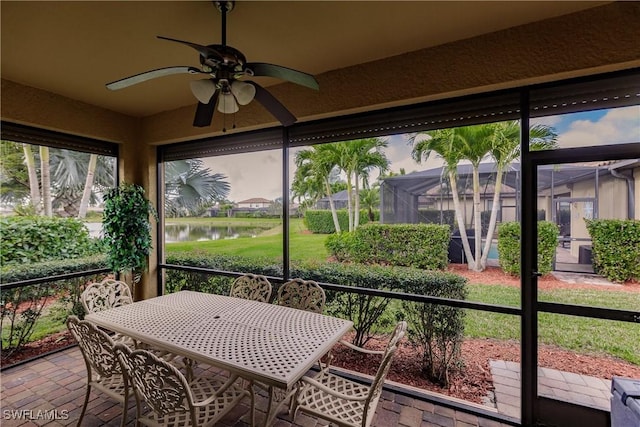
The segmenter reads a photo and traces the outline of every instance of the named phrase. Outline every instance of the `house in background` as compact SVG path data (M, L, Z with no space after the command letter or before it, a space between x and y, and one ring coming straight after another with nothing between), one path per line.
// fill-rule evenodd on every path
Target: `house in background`
M347 190L343 190L331 195L332 200L336 209L347 209L348 205L348 194ZM331 209L329 199L329 197L323 197L316 202L316 209L327 210Z
M273 203L273 201L262 198L251 198L236 203L236 207L243 210L246 209L250 210L255 209L268 209Z
M563 256L557 255L556 270L577 271L571 264L581 264L580 271L591 265L591 238L587 230L585 219L631 219L640 220L640 180L640 158L628 160L539 166L537 174L538 184L538 218L556 223L560 229L559 244L563 250ZM454 221L452 196L444 168L435 168L387 178L382 181L380 206L382 223L414 223L427 222L449 224L455 234L457 227ZM520 219L520 195L515 189L520 187L520 164L512 163L504 174L497 214L498 222L516 221ZM473 202L471 165L459 165L457 170L460 204L467 229L473 228ZM481 209L483 228L488 221L494 195L495 167L493 163L482 163L479 168Z

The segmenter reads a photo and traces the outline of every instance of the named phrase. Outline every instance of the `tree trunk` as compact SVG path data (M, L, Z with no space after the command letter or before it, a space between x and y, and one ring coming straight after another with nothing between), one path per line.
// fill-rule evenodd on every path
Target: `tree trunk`
M481 221L480 204L479 173L478 166L474 164L473 169L473 210L474 222L475 244L475 261L471 269L474 271L482 271L481 263L480 262L482 246L482 236Z
M486 264L489 252L491 248L492 238L495 228L497 220L497 213L499 205L499 198L501 190L502 174L502 168L498 167L497 169L491 214L487 232L486 242L485 243L480 263L483 270L486 268Z
M39 188L39 182L35 165L35 161L33 153L29 144L23 144L23 149L25 157L25 162L27 167L28 173L30 191L30 195L31 203L34 209L36 214L41 214L42 212L41 200Z
M91 154L89 161L87 173L82 198L80 202L79 210L78 214L78 218L83 219L86 217L89 202L94 179L95 171L97 164L97 154Z
M467 261L469 269L473 269L472 268L473 263L475 263L474 257L471 252L467 234L463 215L459 200L459 195L458 193L456 176L451 172L449 172L449 178L451 186L452 196L456 217L457 222L460 233L461 240Z
M53 217L52 207L51 188L50 169L49 152L49 148L44 146L40 146L41 177L42 194L42 198L44 213L45 216L49 217Z
M355 196L354 221L354 230L358 228L359 224L360 208L360 200L359 191L360 193L359 184L359 178L357 174L356 173L355 180L355 193L354 198Z
M325 179L325 185L328 199L329 199L330 208L332 213L332 217L334 222L334 227L336 231L336 233L340 233L342 231L341 230L334 202L332 198L331 188L328 179Z
M353 194L352 196L353 191L351 183L351 173L347 171L347 192L348 198L347 202L348 218L348 226L350 232L354 230L353 206L352 200Z

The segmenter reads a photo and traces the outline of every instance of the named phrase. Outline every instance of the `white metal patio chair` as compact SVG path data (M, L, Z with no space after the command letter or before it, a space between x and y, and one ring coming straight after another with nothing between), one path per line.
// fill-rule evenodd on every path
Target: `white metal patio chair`
M125 282L110 278L106 278L100 282L96 282L89 284L81 294L81 302L87 314L94 313L113 308L133 303L132 295L129 287ZM111 338L115 343L122 343L132 348L144 347L151 350L158 356L169 362L174 363L177 367L185 369L187 377L191 377L195 362L169 352L150 349L149 347L134 340L130 337L117 333L112 333Z
M248 273L235 279L231 287L229 296L234 297L263 302L269 302L272 291L272 285L265 276Z
M403 320L397 324L384 351L377 351L367 350L347 343L349 347L364 353L383 355L382 360L371 386L367 386L330 373L329 369L324 369L312 377L302 377L298 389L291 403L291 410L294 420L299 410L343 427L366 427L371 424L382 390L383 385L399 342L405 334L407 325Z
M96 389L123 404L123 411L121 425L125 425L127 416L128 388L114 350L114 343L110 336L89 321L81 320L77 317L72 315L67 318L67 327L78 343L87 368L87 388L81 413L77 424L80 426L86 411L91 389Z
M122 344L115 344L115 351L128 383L134 390L136 401L138 422L150 426L212 426L245 397L249 395L248 391L242 388L236 376L229 377L202 375L189 380L175 367L146 350L133 350ZM150 412L146 414L141 413L143 401L150 408Z
M110 278L106 278L100 282L89 284L81 294L81 302L87 314L93 313L127 304L131 304L133 300L129 286L124 282Z
M322 314L324 310L326 298L324 290L315 281L296 278L285 283L278 288L277 303L280 305L317 313Z

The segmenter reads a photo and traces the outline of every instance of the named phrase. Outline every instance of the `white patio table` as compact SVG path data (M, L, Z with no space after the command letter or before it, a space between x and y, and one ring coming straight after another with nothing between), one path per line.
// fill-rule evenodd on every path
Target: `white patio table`
M102 327L126 335L161 350L166 350L200 362L218 367L247 379L262 383L269 387L269 405L265 424L271 424L279 408L298 380L313 366L315 362L328 352L352 326L351 321L272 304L218 295L189 291L182 291L150 299L87 315L86 319Z

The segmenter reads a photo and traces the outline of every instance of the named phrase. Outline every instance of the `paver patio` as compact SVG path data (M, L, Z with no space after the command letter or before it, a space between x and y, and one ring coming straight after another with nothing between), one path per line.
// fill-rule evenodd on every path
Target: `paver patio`
M83 401L86 388L86 369L77 346L27 363L4 370L1 375L1 393L0 397L2 418L1 423L3 427L26 426L55 426L76 425ZM497 427L509 425L497 421L453 409L385 390L376 412L373 425L380 427L398 426L413 427L441 426L446 427ZM116 426L120 425L121 406L102 394L92 392L86 415L83 421L83 426ZM218 425L222 426L249 426L249 404L248 400L234 408ZM275 427L311 427L327 424L300 413L294 424L284 409L277 418ZM266 395L259 393L256 404L258 411L256 418L258 423L264 420L267 403ZM48 410L48 416L59 416L56 420L38 418L38 410ZM129 408L128 425L135 426L135 408Z

